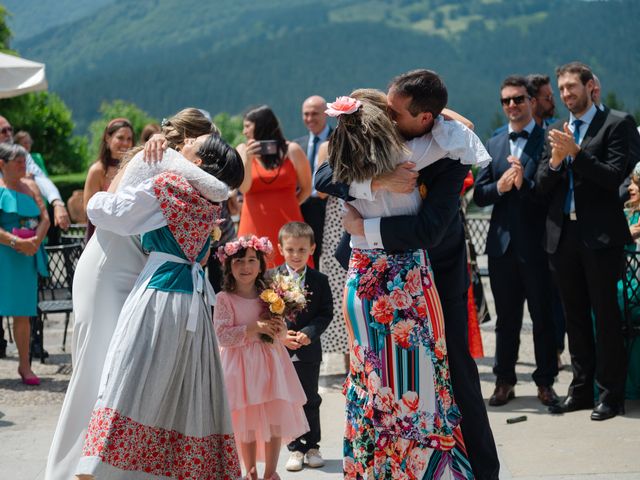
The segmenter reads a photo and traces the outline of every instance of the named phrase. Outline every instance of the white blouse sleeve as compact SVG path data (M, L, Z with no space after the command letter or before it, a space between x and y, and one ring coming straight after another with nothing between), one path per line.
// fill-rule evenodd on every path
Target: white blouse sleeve
M206 198L211 201L218 202L228 199L229 194L229 187L214 176L209 174L185 158L175 150L169 149L164 152L162 160L156 163L148 163L144 161L144 151L139 152L132 158L127 167L119 186L118 190L136 185L163 172L171 171L183 177Z
M129 186L115 193L101 192L96 193L89 201L87 207L87 215L89 219L96 227L105 229L122 236L135 235L145 233L167 225L159 204L153 192L153 178L135 187Z

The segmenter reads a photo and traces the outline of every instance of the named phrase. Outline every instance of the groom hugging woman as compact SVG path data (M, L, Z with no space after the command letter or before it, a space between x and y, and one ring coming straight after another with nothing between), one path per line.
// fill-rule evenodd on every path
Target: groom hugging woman
M414 70L392 79L387 95L373 90L359 90L329 106L327 113L338 118L336 129L322 151L328 158L315 175L316 190L345 199L348 206L343 222L351 240L342 242L335 255L345 263L350 257L344 307L351 347L351 367L345 387L347 398L347 422L344 441L344 478L417 478L457 478L498 479L499 462L480 388L477 367L469 352L467 337L467 297L468 279L463 225L459 212L459 194L471 164L485 165L491 160L478 138L463 123L467 120L446 108L448 96L445 84L434 71Z

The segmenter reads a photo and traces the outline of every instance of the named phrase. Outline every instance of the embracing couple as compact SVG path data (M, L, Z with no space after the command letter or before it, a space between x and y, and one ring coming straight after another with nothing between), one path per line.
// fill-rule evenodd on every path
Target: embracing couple
M326 113L337 118L337 128L321 152L329 160L316 173L315 189L344 199L348 203L343 225L352 238L349 271L344 297L344 309L351 346L351 368L344 386L347 408L344 442L344 478L363 479L425 479L456 478L497 479L500 465L482 396L477 368L469 352L467 334L467 298L468 278L463 227L459 211L459 196L470 165L486 165L491 159L463 117L445 109L449 95L441 78L430 70L417 70L398 76L391 82L388 94L369 89L357 90L329 105ZM343 240L335 256L349 258L348 245Z

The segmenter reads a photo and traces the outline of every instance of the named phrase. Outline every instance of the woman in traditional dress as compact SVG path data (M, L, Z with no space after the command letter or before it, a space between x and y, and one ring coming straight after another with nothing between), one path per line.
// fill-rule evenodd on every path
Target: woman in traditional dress
M449 374L442 311L426 250L417 250L394 254L370 247L365 237L353 236L351 261L344 296L344 309L351 345L351 367L343 388L348 402L344 443L344 478L363 479L408 479L473 478L460 431L460 412L454 401ZM334 180L342 183L363 182L390 171L401 161L413 161L417 170L446 156L467 163L489 162L490 158L475 135L460 123L437 119L431 132L404 144L386 113L386 100L383 93L370 90L360 90L329 105L327 114L338 117L337 126L329 142L329 161L334 171ZM422 202L417 188L410 195L379 191L373 200L355 200L348 203L364 218L415 214Z
M74 326L72 342L72 357L73 371L49 452L45 474L45 480L69 479L73 477L82 449L92 411L98 394L100 378L109 345L122 307L144 266L147 258L142 249L138 236L120 236L108 230L97 229L79 259L74 278ZM163 130L169 149L165 154L156 152L160 161L146 164L140 152L127 165L120 185L113 183L112 189L134 186L164 171L173 171L181 174L212 201L223 201L227 194L228 186L237 187L242 179L242 164L232 165L229 159L210 158L205 147L208 134L217 135L218 129L196 108L188 108L179 112L165 123ZM186 142L202 148L203 163L208 165L213 176L203 174L202 170L192 163L197 157L186 159L172 149L182 149Z
M198 478L217 479L236 478L240 473L229 409L224 389L224 380L211 316L215 295L201 268L209 252L210 237L220 208L207 200L183 177L166 171L134 187L127 187L116 193L101 192L93 197L88 206L88 216L96 226L123 236L141 234L142 247L151 254L124 305L108 351L97 401L94 407L81 459L76 470L78 478L129 478L137 472L147 478ZM234 150L218 137L212 137L212 148L208 154L223 159ZM196 154L198 146L191 142L182 148L184 155ZM240 159L236 151L234 165L239 164ZM202 169L205 158L199 158Z

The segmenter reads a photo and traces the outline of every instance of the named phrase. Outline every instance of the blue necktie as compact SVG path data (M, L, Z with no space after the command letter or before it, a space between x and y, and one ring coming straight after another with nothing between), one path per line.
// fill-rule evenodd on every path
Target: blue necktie
M574 181L572 169L572 163L573 159L571 157L567 157L567 163L569 182L569 187L565 198L564 209L564 214L567 215L571 212L571 204L573 196L574 190ZM584 122L578 119L574 119L573 124L574 128L573 135L575 141L579 146L580 132L580 127Z
M313 138L313 142L310 155L309 158L312 174L315 172L315 160L317 149L318 144L320 140L320 138L319 137L314 135Z

